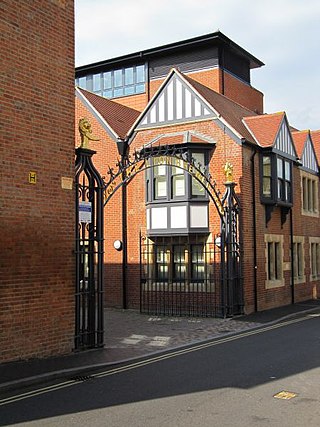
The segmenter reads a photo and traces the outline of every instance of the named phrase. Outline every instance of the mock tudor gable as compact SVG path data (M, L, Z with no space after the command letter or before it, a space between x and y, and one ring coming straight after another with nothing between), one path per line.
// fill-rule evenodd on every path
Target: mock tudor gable
M293 139L300 159L302 164L301 169L302 169L308 172L314 173L318 173L319 169L314 147L309 131L298 131L296 132L292 132Z
M136 126L136 130L146 128L191 121L211 118L217 115L201 98L185 80L180 73L173 69L146 108L144 113Z

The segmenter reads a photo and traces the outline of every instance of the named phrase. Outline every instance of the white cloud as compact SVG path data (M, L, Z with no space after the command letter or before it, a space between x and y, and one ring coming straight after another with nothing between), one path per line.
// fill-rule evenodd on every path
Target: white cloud
M265 93L266 111L286 110L293 125L302 128L320 128L318 101L320 86L320 54L319 50L320 30L320 0L254 0L163 0L154 3L147 0L76 0L76 65L86 64L213 32L219 29L234 41L264 62L266 66L253 72L253 85Z

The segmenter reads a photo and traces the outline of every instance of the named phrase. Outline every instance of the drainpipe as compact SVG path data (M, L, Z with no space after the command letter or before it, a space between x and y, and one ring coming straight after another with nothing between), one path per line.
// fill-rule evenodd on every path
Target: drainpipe
M293 219L292 208L290 208L290 235L291 255L291 304L295 304L295 290L294 285L295 287L294 276L294 268L293 266L294 262L294 258L293 242Z
M255 166L254 159L255 161L256 150L253 150L253 154L252 154L250 159L251 163L251 174L252 196L253 218L253 248L254 252L253 256L254 266L253 278L254 282L254 309L256 313L258 310L258 300L257 277L257 236L256 213L256 203L255 180Z
M127 254L127 186L125 182L122 186L122 204L121 202L122 210L122 308L127 309ZM124 139L118 138L117 143L118 151L121 158L122 166L126 165L128 157L127 158L128 150L128 139ZM126 175L126 171L123 171L122 175L122 179L124 182Z
M219 69L220 67L222 72L221 77L221 94L225 95L225 86L224 69L224 49L222 48L220 48L219 59Z

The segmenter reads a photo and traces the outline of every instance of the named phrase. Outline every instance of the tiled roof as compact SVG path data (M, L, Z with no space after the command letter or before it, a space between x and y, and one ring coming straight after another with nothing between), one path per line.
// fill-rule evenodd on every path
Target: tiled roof
M308 137L309 133L308 129L303 131L298 131L292 132L292 135L296 150L299 158L301 159L303 153L304 147Z
M243 125L242 118L245 117L258 116L256 113L240 105L223 95L213 90L208 88L200 83L190 78L189 76L183 75L183 76L189 83L221 116L236 132L248 141L252 143L256 144L256 142L244 124Z
M274 145L276 137L285 114L283 111L278 113L268 114L252 117L245 117L243 120L251 132L258 144L263 147L271 147Z
M320 163L320 130L316 130L318 131L311 131L311 136L314 147L316 154L319 165Z
M103 118L119 137L124 138L131 127L140 114L140 112L131 108L122 105L116 102L100 96L86 90L79 88L78 89L82 94L89 102L92 106Z

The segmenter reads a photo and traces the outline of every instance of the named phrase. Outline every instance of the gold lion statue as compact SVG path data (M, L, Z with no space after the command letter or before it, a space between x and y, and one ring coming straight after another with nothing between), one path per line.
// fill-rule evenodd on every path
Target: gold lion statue
M97 138L91 135L92 133L91 124L87 118L81 118L79 121L79 130L81 138L81 143L80 147L88 149L89 147L89 140L94 141L99 141L99 138Z
M232 183L233 181L233 166L230 162L226 162L226 163L224 167L224 171L227 183Z

